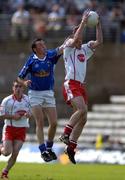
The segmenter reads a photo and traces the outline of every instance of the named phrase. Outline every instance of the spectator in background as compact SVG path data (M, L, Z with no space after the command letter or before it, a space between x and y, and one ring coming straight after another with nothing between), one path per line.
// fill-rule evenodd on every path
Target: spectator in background
M105 150L109 150L107 151L112 150L118 150L122 151L123 150L124 152L124 147L122 142L121 142L120 138L118 139L112 137L108 134L103 135L101 134L97 134L95 144L95 148L98 150L102 149Z
M28 0L27 4L32 7L36 7L41 9L42 8L44 7L47 2L46 0Z
M66 10L66 26L67 30L71 30L78 24L79 20L80 11L78 9L75 3L71 2L70 4L69 2L69 5Z
M12 16L11 23L12 25L11 36L16 39L21 40L27 40L29 37L29 28L30 20L30 16L29 12L24 9L24 4L19 4L17 8L17 10Z
M0 147L0 155L8 156L11 155L9 159L8 160L6 167L3 170L1 176L2 179L8 178L8 173L15 163L20 150L25 140L26 132L26 128L29 127L29 123L28 120L31 116L30 109L30 105L29 100L27 95L23 94L24 88L19 82L15 81L14 80L12 90L13 88L13 94L3 99L2 104L1 102L0 116L0 120L5 120L4 126L3 129L3 135L2 140L3 142L1 146Z
M123 12L121 7L119 6L114 6L112 9L112 10L109 15L110 25L110 31L111 41L114 42L120 42L120 34L121 28L120 30L121 25L120 27L121 22L124 18Z
M108 8L105 3L101 3L99 7L98 8L98 13L100 17L102 27L103 31L103 36L105 40L108 40L110 37L110 33L109 28L106 28L110 26L109 13L110 13Z
M55 30L56 31L61 29L62 27L62 21L64 17L64 11L62 11L62 9L59 4L55 4L52 6L52 10L51 11L48 15L48 28L46 29L51 30Z
M97 11L99 7L99 2L96 0L90 0L90 2L89 0L87 4L86 2L86 7L84 8L88 8L92 10L93 11Z
M47 30L47 22L48 16L47 12L43 10L43 11L40 9L35 7L31 7L33 8L30 8L29 12L30 12L32 28L33 36L38 37L36 38L42 37L42 39L45 35Z

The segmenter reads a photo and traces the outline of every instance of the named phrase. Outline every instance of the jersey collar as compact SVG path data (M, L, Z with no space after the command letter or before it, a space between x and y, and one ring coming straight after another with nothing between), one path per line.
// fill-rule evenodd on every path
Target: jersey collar
M36 54L34 54L33 58L36 59L41 60L39 61L44 61L46 58L46 56L43 58L42 59L38 58Z
M14 101L17 101L21 102L22 97L23 99L23 95L22 94L21 98L17 98L13 93L12 97Z

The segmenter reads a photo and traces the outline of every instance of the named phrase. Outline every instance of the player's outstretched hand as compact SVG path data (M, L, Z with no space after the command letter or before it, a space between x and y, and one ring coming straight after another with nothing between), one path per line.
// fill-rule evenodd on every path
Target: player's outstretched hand
M88 10L85 10L82 17L82 21L85 23L87 23L88 18L90 14L88 13L90 13L90 9L86 9Z

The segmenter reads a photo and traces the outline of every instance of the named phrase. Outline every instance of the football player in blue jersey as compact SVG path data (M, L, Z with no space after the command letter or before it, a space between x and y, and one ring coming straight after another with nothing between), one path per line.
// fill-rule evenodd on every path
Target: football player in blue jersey
M22 83L25 86L29 88L28 93L28 94L32 109L32 113L36 122L36 133L39 145L39 149L41 153L41 154L42 159L47 162L58 159L54 151L52 150L54 138L56 132L57 122L57 117L56 106L53 87L54 89L54 67L62 53L63 49L63 45L55 49L51 50L47 50L47 48L43 40L41 39L37 39L33 41L32 45L32 49L33 53L32 53L19 73L18 77L18 81ZM44 126L44 113L45 113L48 119L49 124L48 133L48 138L45 144L43 128ZM24 78L27 77L27 79Z

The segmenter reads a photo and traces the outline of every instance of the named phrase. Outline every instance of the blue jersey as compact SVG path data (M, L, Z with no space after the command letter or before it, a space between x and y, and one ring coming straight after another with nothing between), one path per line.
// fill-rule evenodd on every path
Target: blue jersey
M48 50L46 53L46 54L45 58L40 60L35 54L33 54L29 57L27 61L20 72L18 76L24 79L27 75L28 77L28 79L31 80L31 86L30 84L29 89L40 91L47 90L53 90L54 84L54 66L57 62L59 58L62 55L58 55L58 50L56 49L52 50Z

